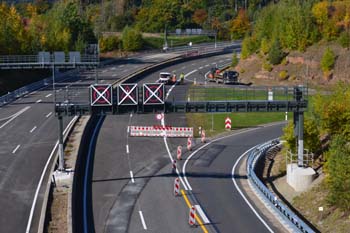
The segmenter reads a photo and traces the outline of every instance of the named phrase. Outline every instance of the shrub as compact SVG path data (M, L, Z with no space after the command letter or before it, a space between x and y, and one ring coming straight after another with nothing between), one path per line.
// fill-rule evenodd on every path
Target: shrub
M272 66L269 62L265 61L266 62L263 62L262 68L266 71L271 72L272 70Z
M237 65L239 62L239 60L236 52L233 52L232 59L231 67L232 66L233 67L237 66Z
M122 41L123 49L127 51L135 51L140 50L143 46L143 40L141 32L139 30L127 27L125 27L122 34Z
M107 37L102 37L99 39L99 43L100 51L102 52L106 52L118 49L120 49L120 39L116 36L109 36Z
M335 56L333 51L329 48L327 48L324 53L321 60L321 68L324 73L328 73L333 67L335 62Z
M329 152L326 155L327 160L326 163L326 170L329 174L326 181L330 191L327 197L327 199L331 204L335 205L343 210L348 211L350 210L350 154L350 148L349 144L345 138L339 135L334 137L331 143Z
M339 44L344 48L349 48L350 46L350 38L349 33L345 32L342 32L339 37L338 40Z
M279 74L279 78L280 80L284 80L288 79L289 76L287 71L285 70L281 71Z
M286 57L284 57L281 62L282 65L287 65L288 63L288 61Z

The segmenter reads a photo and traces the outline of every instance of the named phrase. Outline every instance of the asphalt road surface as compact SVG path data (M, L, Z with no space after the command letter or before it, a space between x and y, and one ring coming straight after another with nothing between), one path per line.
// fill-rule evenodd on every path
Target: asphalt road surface
M58 121L54 114L53 101L54 94L51 87L47 87L29 94L11 103L0 108L0 207L2 211L0 213L0 233L19 232L25 232L27 226L31 208L38 183L44 167L55 144L58 138ZM109 65L104 67L99 70L99 83L111 83L128 74L132 73L141 68L178 55L170 54L143 54L136 56L118 60L116 64ZM57 99L64 99L76 100L82 98L80 94L85 93L89 85L94 82L95 75L94 71L82 71L78 74L73 74L69 79L56 85L56 95ZM35 207L33 222L33 226L37 226L39 210L41 209L43 194L41 189L38 198L38 206ZM79 87L82 93L78 92L73 95L68 90ZM64 117L64 128L71 119ZM35 232L36 229L31 228L30 232ZM108 77L104 74L108 73Z
M267 230L238 195L233 186L231 171L236 159L246 150L258 143L281 135L281 126L263 129L259 129L254 133L248 133L232 137L233 142L228 139L208 147L209 153L203 156L204 162L199 158L190 162L188 166L189 181L193 187L193 191L185 196L175 197L173 193L173 185L176 174L172 170L171 161L175 156L176 146L181 145L186 145L186 139L168 139L168 149L163 138L137 138L128 136L128 126L137 125L160 125L154 114L142 115L132 115L107 116L100 131L95 151L92 184L93 219L94 227L88 232L142 232L146 231L155 232L200 232L205 230L200 227L193 228L188 226L188 203L200 205L203 212L210 223L205 225L206 230L212 232L267 232ZM171 92L169 97L182 95L192 81L204 82L204 75L212 66L225 64L230 62L231 54L195 60L175 65L150 75L139 81L139 84L155 82L158 78L158 73L162 71L174 72L178 74L182 72L186 73L186 84L167 88ZM165 116L165 124L175 126L186 126L186 120L184 114L170 114ZM178 166L181 171L182 161Z

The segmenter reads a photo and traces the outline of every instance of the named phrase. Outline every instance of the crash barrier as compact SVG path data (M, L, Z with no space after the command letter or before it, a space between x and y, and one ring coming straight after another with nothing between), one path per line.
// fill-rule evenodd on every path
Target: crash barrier
M48 78L44 79L30 84L22 87L2 96L0 96L0 107L9 103L21 97L39 89L42 88L52 85L53 81L52 76ZM72 70L67 72L55 74L55 82L59 82L63 81L67 79L67 75L69 75L73 74L77 72L77 70Z
M310 233L316 232L309 227L309 226L284 204L278 200L277 196L272 193L263 183L258 177L255 172L255 168L258 161L263 158L268 150L273 147L279 144L279 140L275 139L259 145L257 146L249 153L247 161L247 171L249 180L252 181L253 186L264 198L266 202L271 205L281 217L286 220L289 225L293 230L297 232Z
M113 87L116 87L117 85L126 81L129 83L132 83L138 81L138 79L153 72L157 71L169 66L184 62L195 59L203 58L232 52L234 48L235 49L238 49L241 45L240 43L236 43L229 46L228 47L225 43L226 46L214 48L212 49L204 49L206 48L195 50L198 51L195 55L190 53L193 50L189 51L180 53L179 56L169 59L164 61L141 69L124 77L123 77L114 83L113 82Z

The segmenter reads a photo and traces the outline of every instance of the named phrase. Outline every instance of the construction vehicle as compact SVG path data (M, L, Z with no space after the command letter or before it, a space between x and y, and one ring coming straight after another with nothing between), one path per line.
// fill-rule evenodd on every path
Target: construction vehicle
M239 73L236 71L228 70L229 66L228 66L221 69L220 69L216 67L211 69L207 75L206 76L206 80L209 81L213 81L217 83L230 84L237 84L239 83L238 76L239 78Z

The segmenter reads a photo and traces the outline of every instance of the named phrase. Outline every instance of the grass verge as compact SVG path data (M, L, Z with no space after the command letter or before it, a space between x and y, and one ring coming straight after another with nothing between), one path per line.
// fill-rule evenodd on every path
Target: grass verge
M337 233L342 233L349 232L350 226L350 217L349 212L342 211L338 208L334 207L328 205L327 200L327 188L324 180L323 182L313 188L309 191L305 192L298 196L294 198L292 205L310 221L314 225L322 232ZM323 207L323 211L319 211L319 207Z
M195 136L198 136L198 127L201 127L206 130L206 135L209 137L225 132L225 121L226 117L231 117L231 130L236 129L251 127L259 125L264 124L281 121L285 120L285 113L268 112L264 112L260 113L256 112L257 113L216 113L212 114L208 113L190 113L186 114L187 121L188 127L194 127L195 131ZM288 113L288 119L292 119L292 113Z

